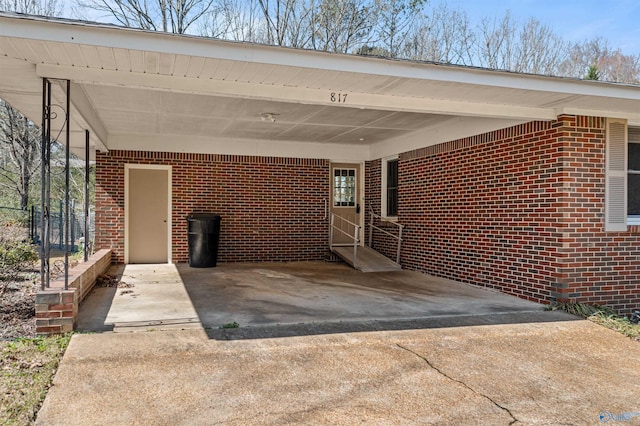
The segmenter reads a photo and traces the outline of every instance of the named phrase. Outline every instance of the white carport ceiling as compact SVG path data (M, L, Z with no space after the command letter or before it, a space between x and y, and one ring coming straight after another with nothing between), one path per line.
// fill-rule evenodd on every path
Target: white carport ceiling
M280 155L327 156L327 150L332 158L364 160L533 120L550 120L562 113L628 118L632 124L640 124L640 87L516 74L460 67L349 56L140 31L80 22L0 14L0 95L39 123L41 111L41 77L71 80L73 147L84 145L83 128L91 129L93 149L133 149ZM55 87L54 103L64 102L63 85ZM339 94L341 102L332 102L331 93Z

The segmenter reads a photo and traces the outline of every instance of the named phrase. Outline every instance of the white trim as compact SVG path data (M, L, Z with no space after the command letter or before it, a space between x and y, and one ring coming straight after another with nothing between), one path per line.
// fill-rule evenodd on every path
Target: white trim
M640 225L640 216L636 215L632 216L627 216L627 225Z
M124 166L125 168L124 184L125 196L125 203L124 208L125 212L124 247L124 260L125 264L129 264L129 171L132 169L166 170L168 178L168 195L167 218L167 224L168 240L167 263L172 264L172 165L132 164L126 163Z
M346 72L419 79L517 89L550 91L572 95L603 96L619 97L623 99L640 99L640 88L630 85L535 75L443 64L394 60L245 43L216 40L210 38L180 35L126 28L96 23L29 16L9 15L0 13L0 37L15 37L33 40L43 40L120 49L149 51L150 46L154 52L216 58L230 60Z
M389 161L399 160L399 155L393 155L381 159L381 186L380 190L381 200L381 210L380 215L382 220L391 221L397 221L398 219L397 215L395 216L387 216L387 196L386 192L387 188L387 165Z
M329 156L342 160L330 162L358 163L369 158L369 147L366 145L328 144L309 142L262 140L191 136L187 137L174 135L122 134L112 134L108 140L108 147L112 150L125 150L163 152L194 152L208 154L261 156L274 157L328 159ZM180 140L179 145L175 140Z

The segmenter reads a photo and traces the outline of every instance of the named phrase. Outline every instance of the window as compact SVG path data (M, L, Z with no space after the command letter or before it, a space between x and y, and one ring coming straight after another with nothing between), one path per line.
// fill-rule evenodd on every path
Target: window
M629 128L628 133L628 138L627 153L628 157L627 178L627 216L640 221L640 128Z
M398 216L398 159L396 155L395 157L386 158L382 160L382 185L381 212L383 217L394 218Z
M334 178L333 191L334 189L333 203L335 207L351 207L355 206L356 188L356 169L334 169Z

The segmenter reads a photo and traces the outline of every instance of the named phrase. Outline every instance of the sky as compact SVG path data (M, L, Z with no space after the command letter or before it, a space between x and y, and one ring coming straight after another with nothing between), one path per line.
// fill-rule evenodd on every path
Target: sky
M483 17L498 18L503 17L506 11L510 10L513 17L520 21L525 21L532 17L547 25L566 40L573 42L579 42L599 36L609 40L611 48L620 48L624 54L636 55L640 54L640 0L515 0L446 0L450 6L457 6L468 13L472 24L480 21Z

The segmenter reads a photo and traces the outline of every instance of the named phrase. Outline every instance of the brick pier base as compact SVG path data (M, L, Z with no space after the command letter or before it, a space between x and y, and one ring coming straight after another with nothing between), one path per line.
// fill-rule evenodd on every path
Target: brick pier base
M36 294L36 332L40 335L59 334L73 331L77 318L79 305L96 283L97 278L107 270L111 264L112 253L110 249L100 250L90 257L88 261L79 264L69 271L69 289L64 291L64 278L56 280L50 283L50 287Z

